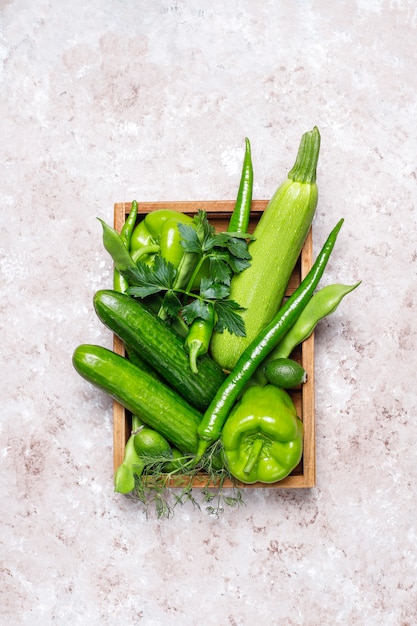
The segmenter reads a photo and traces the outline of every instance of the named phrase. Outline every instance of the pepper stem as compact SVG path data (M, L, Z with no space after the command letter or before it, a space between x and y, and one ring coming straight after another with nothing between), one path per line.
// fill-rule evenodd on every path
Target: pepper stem
M258 460L259 456L264 444L264 442L261 438L257 438L254 442L248 459L245 466L243 470L244 473L249 475L253 469L254 466Z
M313 184L316 180L316 171L320 148L320 134L318 128L315 126L311 131L304 133L301 139L295 163L293 167L288 174L288 178L296 182Z
M132 256L133 261L136 263L141 260L144 256L151 254L155 254L159 253L161 247L157 244L152 244L150 245L144 246L133 253Z

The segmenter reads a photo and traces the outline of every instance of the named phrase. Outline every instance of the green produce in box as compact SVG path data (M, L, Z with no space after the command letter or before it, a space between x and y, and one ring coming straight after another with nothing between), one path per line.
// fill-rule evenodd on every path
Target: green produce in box
M222 430L222 440L225 457L229 471L239 481L250 484L257 482L272 483L283 479L297 466L301 459L303 448L303 425L298 416L291 398L287 392L272 385L251 387L245 392L228 417Z

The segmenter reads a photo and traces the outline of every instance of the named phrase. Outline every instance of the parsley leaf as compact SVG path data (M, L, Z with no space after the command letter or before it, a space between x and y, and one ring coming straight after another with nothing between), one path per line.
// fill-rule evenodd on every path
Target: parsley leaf
M197 232L193 225L178 223L178 228L180 232L181 238L180 243L184 250L186 252L202 254L202 245Z
M234 274L235 273L240 273L245 269L250 266L250 261L246 259L241 259L233 256L229 256L228 262Z
M232 334L239 336L246 336L245 325L243 318L237 312L243 310L234 300L218 300L214 302L215 312L217 316L217 321L215 327L215 331L221 333L227 330Z
M127 268L123 273L130 285L128 292L130 295L143 298L161 291L173 288L176 275L176 270L174 266L159 255L155 257L154 264L151 268L143 262L139 262L135 268L131 267Z
M226 244L227 248L231 254L235 257L242 259L250 260L251 256L248 250L248 246L246 241L231 236Z
M228 262L228 255L221 253L214 253L210 258L210 265L209 263L210 274L215 282L221 282L229 286L231 282L232 272L230 266Z
M200 294L203 298L212 300L213 299L222 299L227 297L230 293L230 286L221 282L217 282L212 280L213 279L202 277L200 285Z
M191 325L196 318L208 319L210 314L209 305L205 302L198 298L197 298L182 308L182 315L187 324Z
M182 304L180 300L174 291L170 290L165 293L162 305L164 311L170 318L174 319L178 316L182 309Z

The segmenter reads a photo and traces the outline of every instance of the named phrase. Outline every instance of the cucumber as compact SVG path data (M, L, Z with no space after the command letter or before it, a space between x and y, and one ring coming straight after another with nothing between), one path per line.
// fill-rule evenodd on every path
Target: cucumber
M255 240L250 242L248 248L252 258L250 267L232 277L230 298L238 303L244 309L241 314L245 323L246 337L241 337L225 332L212 334L211 353L214 359L226 370L232 370L241 354L271 320L280 308L286 288L312 223L318 200L318 192L316 182L316 168L320 144L319 130L315 128L301 138L296 161L286 180L278 188L266 208L254 230Z
M175 446L184 453L195 453L198 445L197 426L202 416L173 390L134 365L125 358L103 347L89 344L82 344L75 349L72 360L75 369L81 376L96 387L104 391L133 414L139 414L144 423L153 428Z
M207 354L201 357L197 374L192 372L189 361L189 356L183 345L183 340L161 319L130 296L111 290L101 290L94 295L94 304L95 310L100 320L122 340L128 346L132 348L160 374L165 381L193 406L202 411L207 408L224 379L225 375L220 366Z

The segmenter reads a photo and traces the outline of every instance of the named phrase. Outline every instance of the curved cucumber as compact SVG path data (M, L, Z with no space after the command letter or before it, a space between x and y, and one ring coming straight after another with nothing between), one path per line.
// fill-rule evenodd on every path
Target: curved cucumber
M194 453L197 448L197 426L202 416L182 398L166 385L156 380L121 356L103 347L88 344L84 344L77 347L74 352L72 362L77 372L85 379L96 387L106 392L119 403L134 414L140 414L144 423L153 428L184 453Z
M207 354L200 358L198 374L193 373L190 366L188 354L183 345L183 339L173 332L165 322L130 296L111 290L101 290L94 295L94 305L97 315L104 324L130 346L157 371L171 387L180 394L192 405L201 410L206 409L226 376L219 365Z

